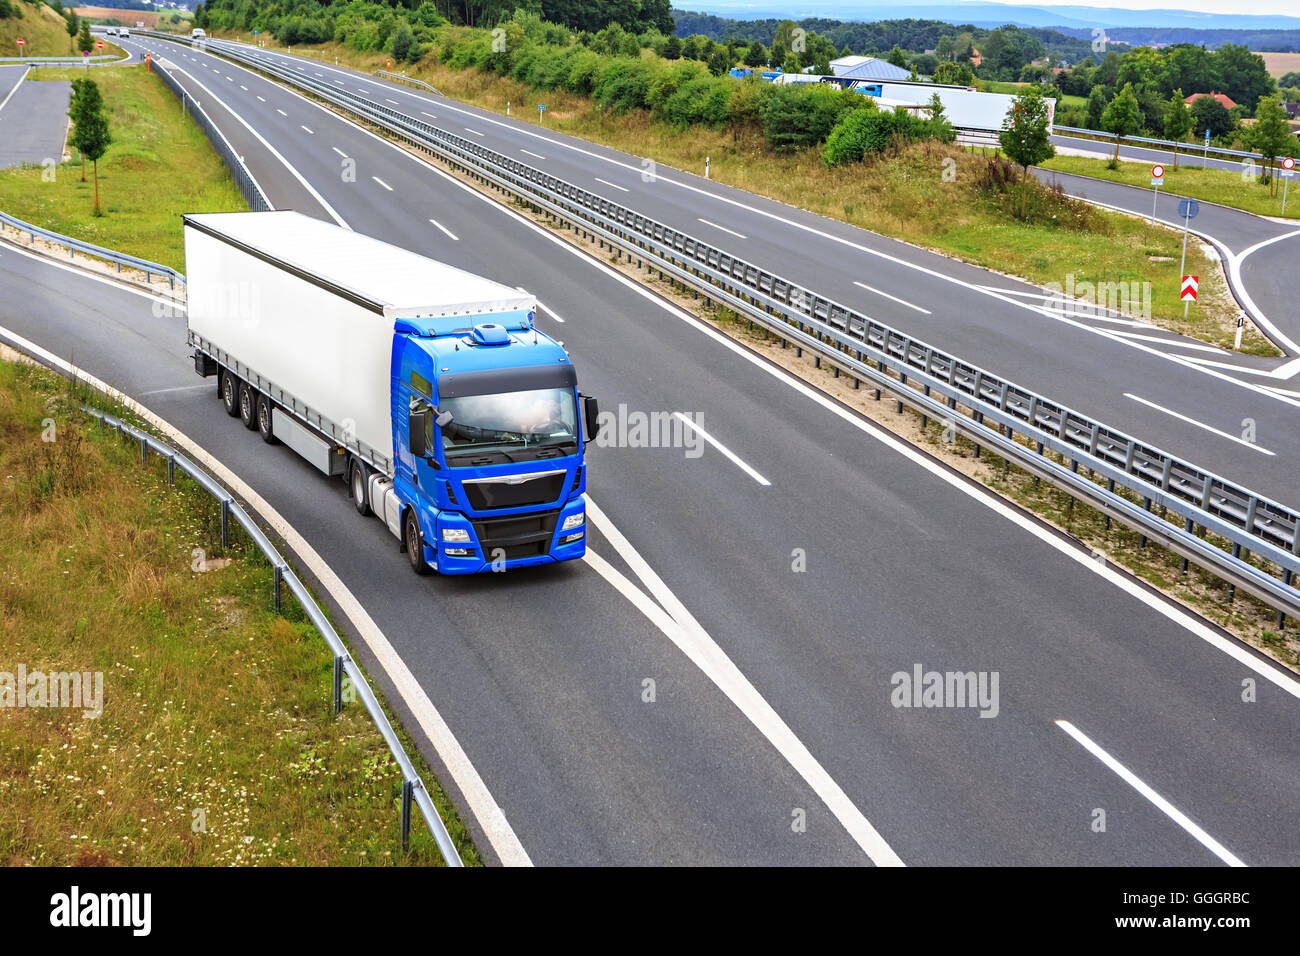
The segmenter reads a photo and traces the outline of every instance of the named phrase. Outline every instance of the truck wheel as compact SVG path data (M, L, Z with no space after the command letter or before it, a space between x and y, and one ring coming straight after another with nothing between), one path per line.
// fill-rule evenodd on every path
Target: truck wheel
M273 406L269 396L258 394L256 404L257 428L263 440L270 445L278 443L273 432Z
M357 512L364 517L373 514L368 499L368 470L361 462L353 460L351 464L350 484L352 496Z
M430 570L429 566L424 556L424 550L420 535L420 527L414 508L407 510L404 522L404 538L407 548L408 555L413 571L419 575L427 575Z
M257 428L256 403L259 394L246 383L241 383L239 394L239 415L242 422L247 429L252 430Z
M222 370L221 375L221 397L227 414L233 417L239 414L239 401L238 397L241 384L228 370Z

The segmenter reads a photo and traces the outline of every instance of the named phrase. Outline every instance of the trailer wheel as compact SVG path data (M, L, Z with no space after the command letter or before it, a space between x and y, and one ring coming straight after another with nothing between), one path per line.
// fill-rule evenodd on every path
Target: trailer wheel
M247 383L241 383L239 394L239 415L242 422L247 429L252 430L257 428L256 402L259 394Z
M430 568L424 556L424 548L421 540L419 523L414 508L408 508L404 520L404 537L408 554L413 571L419 575L428 575Z
M221 370L221 397L227 414L233 417L239 414L239 390L242 383L227 370Z
M364 517L371 515L372 511L368 499L368 470L365 465L354 459L351 464L350 484L352 496L357 512Z
M269 444L278 444L273 432L273 404L267 395L259 394L256 401L256 407L257 426L259 433L264 441Z

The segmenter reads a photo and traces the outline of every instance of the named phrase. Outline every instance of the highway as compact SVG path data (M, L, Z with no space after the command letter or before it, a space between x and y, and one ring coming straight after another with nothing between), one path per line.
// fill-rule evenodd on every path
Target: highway
M1246 485L1256 491L1286 502L1300 501L1300 450L1288 440L1297 403L1300 345L1285 359L1265 360L1238 355L1143 324L1045 301L1043 289L661 165L645 177L645 160L306 58L258 51L270 60L288 63L306 75L359 89L380 105L397 105L484 145L505 152L690 233L725 243L737 254L972 362ZM135 37L127 43L170 56L209 91L263 132L295 169L314 171L306 179L339 178L341 160L308 118L330 114L275 84L253 88L254 73L215 56L162 40ZM1211 436L1214 431L1240 435L1246 418L1254 421L1260 445L1277 454L1242 454L1239 443ZM1126 397L1126 392L1192 420L1195 425ZM241 142L259 146L238 121L231 123ZM385 191L362 171L358 177L363 189Z
M69 122L67 117L70 83L61 81L23 82L24 69L19 67L0 67L0 169L20 167L24 164L38 164L50 160L61 162Z
M1183 150L1178 153L1178 165L1240 172L1250 168L1247 164L1248 157L1239 158L1227 158L1196 152L1194 144L1187 144L1191 152ZM1053 145L1070 150L1077 150L1108 159L1114 156L1115 148L1114 143L1073 135L1058 134L1051 137ZM1144 162L1174 164L1174 154L1172 150L1151 145L1143 146L1121 142L1119 154L1121 158ZM1251 160L1257 170L1262 165L1262 160Z
M221 411L212 385L196 379L185 352L182 317L159 318L148 299L0 246L0 325L126 390L225 462L301 531L364 605L447 720L534 863L678 863L1139 864L1296 863L1300 838L1284 820L1300 759L1294 733L1300 683L1110 570L1066 541L556 238L353 125L257 77L200 54L177 56L196 91L271 193L298 196L296 208L526 288L544 303L540 322L572 352L583 387L606 407L691 412L731 453L688 458L678 449L592 448L589 492L601 513L587 563L496 578L415 580L383 527L353 514L341 483L328 483L284 449L269 449ZM907 710L890 705L891 674L923 668L997 672L1002 693L994 720L970 710ZM1117 762L1174 808L1145 796L1114 769ZM1240 702L1244 678L1259 681L1259 701ZM1092 832L1095 808L1107 809L1107 832ZM1042 321L1044 340L1075 327ZM208 104L230 102L249 127ZM643 701L645 679L655 680L656 702ZM790 826L799 809L807 812L806 833ZM495 843L480 825L478 842L491 855ZM792 568L795 548L804 551L807 571ZM1152 368L1188 368L1156 357Z

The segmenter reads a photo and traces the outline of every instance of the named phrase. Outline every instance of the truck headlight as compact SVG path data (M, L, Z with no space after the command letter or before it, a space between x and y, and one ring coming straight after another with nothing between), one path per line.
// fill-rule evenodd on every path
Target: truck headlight
M566 517L561 527L561 531L567 531L582 526L585 521L585 511Z
M442 540L445 542L460 542L467 543L471 541L468 529L452 528L445 528L442 532Z

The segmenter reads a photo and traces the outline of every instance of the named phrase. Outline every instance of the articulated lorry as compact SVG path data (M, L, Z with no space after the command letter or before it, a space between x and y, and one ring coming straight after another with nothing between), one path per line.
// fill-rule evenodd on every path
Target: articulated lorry
M536 300L526 293L293 211L188 215L183 217L188 297L188 338L197 374L214 377L226 411L270 443L283 443L325 474L345 478L358 513L377 515L399 541L415 572L470 573L571 560L586 553L584 444L596 435L597 403L578 392L575 369L561 345L534 327Z

